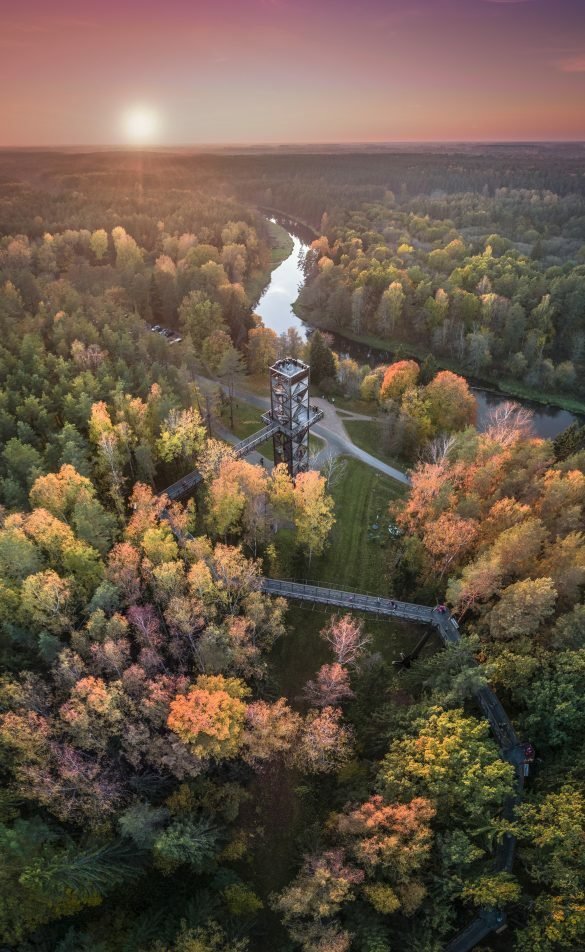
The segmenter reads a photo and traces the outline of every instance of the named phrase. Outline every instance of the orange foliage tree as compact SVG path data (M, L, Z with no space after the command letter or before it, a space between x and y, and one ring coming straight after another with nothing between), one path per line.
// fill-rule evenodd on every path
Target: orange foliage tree
M177 734L195 756L200 758L213 757L220 759L233 757L239 749L246 715L246 706L242 699L248 694L249 690L242 681L236 678L226 678L222 675L208 676L201 675L186 694L180 694L171 701L167 723L170 729Z
M419 376L420 369L418 364L412 360L401 360L388 366L384 375L380 391L380 396L382 400L390 399L399 400L406 391L415 387Z

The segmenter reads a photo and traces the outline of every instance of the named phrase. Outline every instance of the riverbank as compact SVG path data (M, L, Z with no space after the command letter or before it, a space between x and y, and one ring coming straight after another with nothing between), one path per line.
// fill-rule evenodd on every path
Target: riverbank
M271 247L271 257L269 269L258 271L251 275L246 284L246 292L251 303L252 310L254 310L270 283L273 271L289 258L294 249L294 242L292 237L284 227L276 222L267 220Z
M471 386L475 386L503 397L517 398L585 416L585 401L568 395L545 392L530 387L519 381L515 381L508 378L470 377L457 361L433 355L438 368L452 371L466 377ZM369 334L357 334L345 328L341 330L322 318L316 319L314 314L309 315L305 308L295 302L292 311L310 328L315 328L332 334L339 339L359 344L386 355L399 352L401 356L415 358L422 362L429 354L429 350L425 347L394 339L385 340Z

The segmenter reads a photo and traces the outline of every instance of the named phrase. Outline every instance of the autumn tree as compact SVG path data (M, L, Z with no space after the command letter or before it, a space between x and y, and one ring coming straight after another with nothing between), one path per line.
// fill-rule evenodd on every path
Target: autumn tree
M380 390L380 399L385 400L390 399L399 401L407 389L413 389L416 385L418 379L420 367L415 361L409 360L403 360L394 363L388 366L384 375Z
M394 741L382 762L379 777L379 789L388 801L404 801L416 796L429 797L437 806L438 814L445 817L454 811L462 814L468 822L497 810L512 789L513 769L511 765L501 760L495 743L491 740L487 723L465 715L458 709L447 711L436 709L415 724L416 735ZM480 775L483 782L475 782Z
M300 732L302 720L299 714L291 710L284 698L280 698L272 704L263 701L256 701L248 705L246 713L246 724L242 739L244 749L243 758L252 765L259 767L276 758L281 758L291 752Z
M248 369L251 374L258 374L266 372L269 367L276 361L278 350L278 336L272 329L261 326L250 330L248 337L247 354L248 352Z
M445 430L449 432L462 429L467 425L475 423L476 413L476 401L465 379L449 371L442 371L425 387L425 395L429 402L429 408L432 424L436 431Z
M92 405L89 429L90 440L96 445L101 469L109 484L110 492L120 515L123 511L124 467L127 461L127 451L125 430L123 425L114 425L105 402L101 401Z
M301 768L309 773L327 773L335 770L348 760L351 753L352 741L352 731L341 724L342 714L340 708L324 707L320 712L311 712L307 715L298 744L295 750L296 761Z
M221 306L216 302L207 297L203 291L197 290L189 293L183 300L179 308L179 321L184 335L189 335L198 354L202 352L203 342L216 331L227 332L227 327L224 323Z
M490 612L490 630L493 637L502 640L511 640L522 637L529 637L535 633L543 622L554 613L557 594L551 578L542 578L538 579L528 579L514 583L503 590L500 600Z
M455 514L444 513L431 525L426 528L424 539L425 548L431 556L434 572L438 572L439 578L443 577L447 571L451 571L467 555L472 551L478 534L478 525L474 520L464 519Z
M209 486L209 523L218 534L243 533L255 555L258 543L266 537L267 529L268 477L262 468L238 459L228 460L221 463L218 474Z
M383 334L394 334L396 327L400 325L402 319L404 306L406 298L402 285L399 281L393 281L383 293L380 300L377 321L378 330Z
M68 611L71 595L71 585L67 580L62 578L51 569L29 575L23 582L21 593L21 609L24 618L56 634L64 632L71 625L71 616Z
M324 925L341 910L343 904L356 899L356 888L364 879L364 872L348 861L342 848L306 858L302 868L296 879L274 900L274 908L281 915L293 938L308 952L321 948L333 949L337 952L348 952L350 937L333 924Z
M91 236L90 242L91 248L97 260L101 262L108 250L108 241L109 241L107 232L103 229L96 229Z
M304 696L311 705L317 707L329 707L334 706L354 696L349 680L349 672L337 662L330 665L326 664L321 666L314 680L309 680L306 684L304 690Z
M246 712L246 706L242 699L250 692L242 682L235 678L225 678L221 675L209 676L200 675L187 694L178 695L171 703L168 718L168 725L190 749L194 756L200 758L213 757L219 759L234 757L240 747Z
M66 464L56 473L51 473L38 478L31 488L30 501L33 507L46 510L56 517L69 523L78 537L98 549L102 554L109 548L115 525L113 518L106 511L96 497L95 487L87 477L81 475L70 465Z
M335 819L335 829L342 843L357 864L365 871L367 883L364 887L364 894L377 911L387 915L401 909L410 916L425 898L426 888L419 875L430 856L433 838L431 823L435 815L435 809L429 800L418 797L406 804L388 804L377 794L358 806L349 804Z
M370 637L364 633L364 625L363 620L355 618L347 614L341 617L332 617L328 625L321 631L321 635L331 647L337 662L341 665L354 665L370 641Z
M518 946L523 952L533 949L552 950L556 948L575 949L585 941L585 869L583 863L585 831L585 802L582 790L578 786L564 785L557 791L550 792L520 806L517 811L517 820L513 828L519 838L520 860L537 890L526 926L519 931Z
M166 462L181 460L192 463L205 442L205 429L202 423L200 415L196 409L191 408L186 410L172 410L162 426L160 436L157 442L157 449L160 459Z
M325 479L313 470L298 474L295 482L294 491L294 518L298 544L306 546L309 556L309 565L314 554L318 555L322 553L335 520L333 513L333 499L326 494Z
M288 471L286 463L280 463L274 467L270 476L269 488L268 490L273 519L276 527L281 523L292 521L294 515L295 493L294 483Z

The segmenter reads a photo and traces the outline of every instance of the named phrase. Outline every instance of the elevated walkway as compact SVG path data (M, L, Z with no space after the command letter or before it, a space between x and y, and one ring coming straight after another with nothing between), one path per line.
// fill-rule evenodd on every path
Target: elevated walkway
M460 641L458 625L444 608L426 606L344 589L334 584L323 586L311 582L261 578L260 590L271 596L280 596L306 603L320 604L351 611L361 611L381 617L393 617L433 627L436 631L445 647L458 645ZM475 699L488 722L503 758L514 766L516 777L516 792L505 801L503 808L505 819L512 819L515 805L519 802L524 785L525 751L503 706L493 690L486 684L474 692ZM469 952L491 934L503 931L507 923L506 911L502 909L482 908L474 919L445 946L444 952ZM494 871L512 872L516 846L515 836L505 834L494 855ZM279 424L272 424L252 435L235 447L237 454L243 456L275 433ZM173 500L183 496L202 479L198 472L193 472L168 488L165 493ZM180 533L173 525L166 509L161 516L168 519L174 533L183 540L194 538L188 533Z
M273 436L281 427L277 424L272 423L259 430L252 434L236 444L232 447L237 457L242 458L254 450ZM192 492L195 487L202 481L202 476L196 469L170 486L164 491L170 500L177 500L182 498Z
M322 586L311 583L263 578L260 583L263 592L303 602L327 605L352 611L360 611L384 617L394 617L433 626L445 647L458 645L460 641L458 625L445 610L342 589L334 585ZM495 692L487 685L473 692L475 699L487 720L503 758L514 766L516 774L516 795L508 798L502 807L505 819L512 819L515 805L519 802L524 783L524 749L505 710ZM445 952L469 952L492 933L498 933L507 927L506 910L485 908L456 936L445 946ZM516 846L516 837L506 833L496 851L494 862L495 871L512 872Z
M248 437L234 445L233 448L237 457L241 458L254 450L260 445L275 435L281 429L278 423L270 423L260 430L252 434Z

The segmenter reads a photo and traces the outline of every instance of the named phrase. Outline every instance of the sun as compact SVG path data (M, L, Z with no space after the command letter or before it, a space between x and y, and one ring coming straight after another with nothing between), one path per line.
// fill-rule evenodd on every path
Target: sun
M139 145L145 145L153 142L159 127L159 121L156 113L151 107L139 105L130 108L124 113L123 120L123 125L126 136L131 143Z

